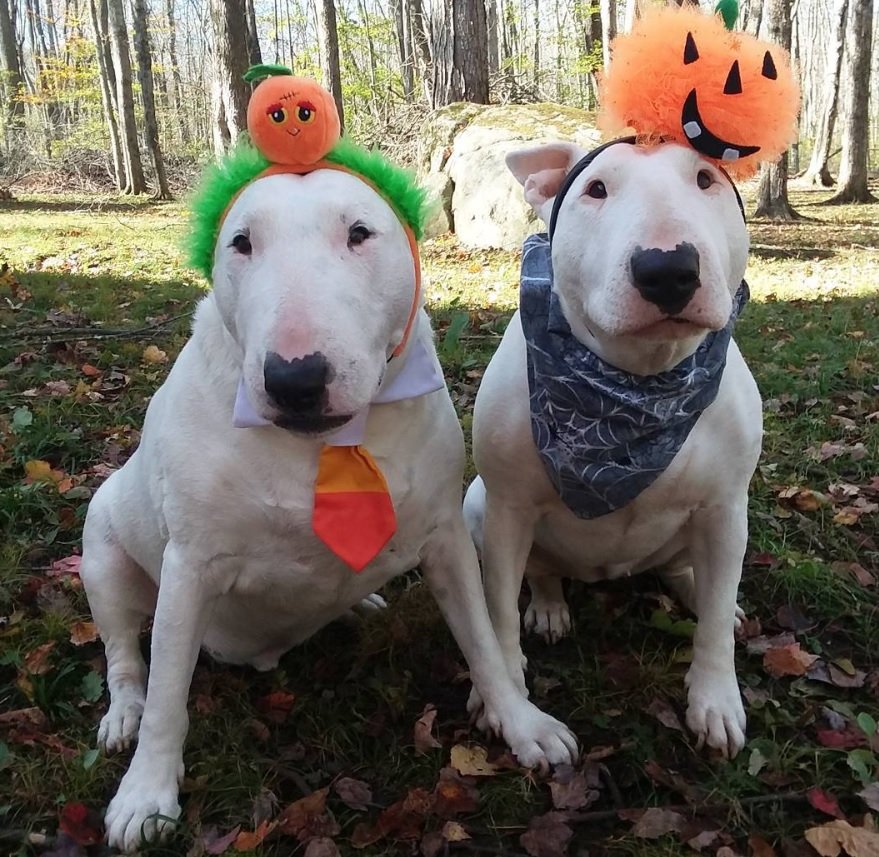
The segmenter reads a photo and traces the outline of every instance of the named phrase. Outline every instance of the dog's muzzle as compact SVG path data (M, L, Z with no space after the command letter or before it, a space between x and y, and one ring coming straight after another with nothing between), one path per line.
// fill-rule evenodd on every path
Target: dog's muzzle
M654 304L664 313L671 316L679 314L691 300L697 288L701 287L699 251L692 244L685 242L668 251L656 248L643 249L637 246L631 257L630 262L633 284L645 300Z

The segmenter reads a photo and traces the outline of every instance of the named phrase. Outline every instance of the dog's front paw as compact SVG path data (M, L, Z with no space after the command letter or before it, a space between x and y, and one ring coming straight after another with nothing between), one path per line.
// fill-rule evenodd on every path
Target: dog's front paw
M111 753L127 749L137 738L145 701L143 694L117 694L112 695L109 709L100 722L98 733L98 745L106 751Z
M525 629L543 638L547 643L554 644L570 633L572 625L569 609L566 601L545 601L532 597L523 619Z
M686 679L688 687L688 707L686 717L687 726L697 737L697 750L705 744L721 751L726 758L734 758L745 745L746 718L738 685L734 673L701 670L691 666Z
M567 726L553 717L543 712L531 703L523 700L510 715L505 717L499 716L494 717L499 723L499 731L522 766L529 768L536 768L546 771L550 765L567 764L574 764L578 756L578 746L577 739Z
M110 846L128 852L135 851L142 843L164 838L174 826L181 810L178 800L178 783L179 771L148 762L141 764L135 759L123 779L115 796L109 806L105 817L106 835Z

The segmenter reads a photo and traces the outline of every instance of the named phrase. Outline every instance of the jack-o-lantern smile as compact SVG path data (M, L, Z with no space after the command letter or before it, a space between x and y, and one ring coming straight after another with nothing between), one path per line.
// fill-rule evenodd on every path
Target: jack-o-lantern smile
M629 33L617 37L613 42L611 70L602 81L600 127L615 134L633 130L640 143L676 142L686 144L723 167L736 179L753 174L761 162L776 160L796 137L799 89L786 54L779 46L763 42L745 33L728 31L720 17L706 13L694 6L649 8Z
M734 161L760 151L760 146L750 146L726 141L713 134L706 126L699 112L696 89L694 87L687 97L682 110L681 119L682 127L693 148L705 155L725 162Z

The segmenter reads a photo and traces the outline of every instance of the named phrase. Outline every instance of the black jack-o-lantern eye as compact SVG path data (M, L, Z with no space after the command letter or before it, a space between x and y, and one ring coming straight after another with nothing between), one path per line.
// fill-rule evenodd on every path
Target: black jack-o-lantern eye
M769 51L766 51L764 56L762 68L761 72L762 76L772 80L777 80L778 74L773 59Z
M688 31L685 44L683 61L685 66L699 60L699 53L693 36L691 32Z

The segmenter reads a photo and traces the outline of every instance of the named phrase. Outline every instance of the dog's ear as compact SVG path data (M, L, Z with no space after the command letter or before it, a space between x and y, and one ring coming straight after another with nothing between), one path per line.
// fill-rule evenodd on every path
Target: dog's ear
M558 142L525 149L511 151L506 156L506 164L519 183L523 186L525 199L542 219L546 222L549 215L549 204L557 193L567 173L586 153L579 147L570 143Z

